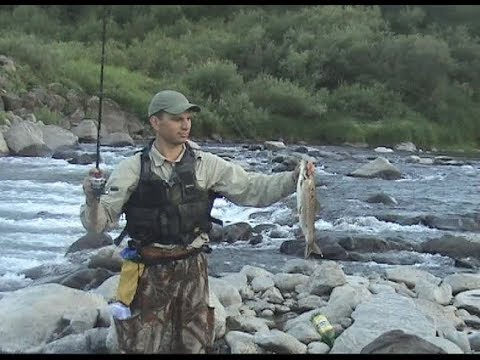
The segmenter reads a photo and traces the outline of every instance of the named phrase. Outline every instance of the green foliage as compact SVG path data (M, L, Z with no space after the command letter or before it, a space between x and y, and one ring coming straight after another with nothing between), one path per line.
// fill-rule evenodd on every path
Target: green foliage
M449 46L451 55L455 60L453 68L451 72L451 77L464 86L468 87L471 92L470 96L480 93L480 44L478 36L474 37L470 34L465 26L460 26L442 34Z
M204 63L206 59L222 59L227 60L223 54L225 53L225 48L228 47L230 43L236 39L235 35L227 31L223 30L223 22L220 20L210 20L205 24L197 24L191 25L191 31L180 36L180 43L184 45L182 48L183 54L190 64L200 64ZM231 62L238 64L234 59Z
M210 111L214 108L212 106L208 106L202 105L202 111L198 114L196 114L192 122L192 126L191 135L194 137L207 137L213 134L220 134L224 132L224 127L219 118L214 111Z
M268 126L270 117L269 113L263 109L255 106L246 93L236 94L231 93L221 97L215 109L222 123L226 128L226 135L244 139L258 139L265 136L269 138L275 135Z
M305 130L309 127L313 127L315 123L321 121L323 115L326 111L325 103L326 93L312 93L301 87L287 80L280 80L268 75L262 75L245 85L246 89L252 102L256 107L266 110L270 114L269 119L266 123L261 125L264 129L269 128L272 136L287 139L297 139L305 136Z
M42 121L45 125L59 125L63 118L63 116L57 112L52 111L45 106L40 109L34 111L34 114L38 121Z
M323 143L331 144L354 143L363 143L365 140L364 129L360 124L353 119L349 118L343 118L335 120L331 119L327 122L319 123L313 131L317 139Z
M406 110L406 106L402 104L400 95L390 90L383 84L376 82L369 86L357 83L350 85L342 85L330 94L327 106L330 115L332 113L343 114L359 121L378 121L389 118L398 114L402 114Z
M269 111L274 115L288 118L293 117L306 119L310 117L320 118L326 110L322 93L312 93L301 87L287 80L281 80L268 75L262 75L247 84L246 88L254 104Z
M8 119L7 113L4 111L0 111L0 125L4 125L6 124L6 120Z
M111 98L127 107L133 112L140 114L144 119L150 97L155 93L158 85L151 79L139 73L133 73L122 67L106 66L104 69L104 92L105 96ZM98 94L99 88L99 64L86 60L81 59L76 61L74 60L64 63L59 70L61 77L68 77L73 84L77 84L88 93L93 94Z
M28 34L43 34L46 36L51 36L54 40L60 26L58 18L50 17L42 7L37 5L19 5L13 9L9 23L9 25L13 26L18 29L19 29Z
M266 35L266 30L263 25L266 21L267 17L263 10L255 7L248 7L238 13L231 23L227 25L227 29L234 34L242 34L231 38L229 42L225 43L223 48L221 54L238 65L239 71L247 81L252 79L262 72L273 72L277 66L275 59L278 59L278 51Z
M401 7L395 11L387 12L386 20L387 18L390 22L391 28L394 32L402 34L410 34L414 33L418 31L425 26L425 22L426 14L424 9L419 6L413 5L406 5Z
M26 64L29 70L28 73L30 80L26 80L30 85L34 85L36 83L35 78L46 79L54 76L58 63L57 58L55 58L51 52L47 50L49 46L33 35L28 35L14 32L3 34L0 38L0 54L6 54L20 64Z
M101 56L102 16L108 10L104 87L105 95L144 120L147 106L152 95L162 89L175 89L183 92L193 101L202 106L202 112L197 116L193 130L198 137L217 133L225 137L265 139L281 137L289 141L305 140L324 143L363 142L394 145L398 141L412 141L420 146L480 146L480 7L471 5L154 5L1 5L0 10L0 53L14 60L17 71L9 74L0 69L0 85L3 90L21 95L35 86L56 82L90 95L98 94Z
M173 39L166 36L160 32L158 33L149 33L143 41L134 40L126 52L128 55L128 65L129 69L143 73L151 77L163 77L186 72L189 63L185 53L185 48Z
M384 42L379 54L379 61L377 69L379 78L383 80L389 88L395 89L404 95L405 101L411 104L413 109L420 112L425 112L427 116L431 116L431 109L439 104L443 98L438 96L447 80L449 72L453 69L454 61L450 54L449 48L445 41L426 35L417 35L400 35Z
M332 89L346 82L354 82L359 75L364 74L369 75L372 71L372 61L376 56L376 46L383 39L386 28L386 24L381 15L379 8L374 6L315 6L304 8L295 15L295 23L303 25L299 27L292 27L284 34L285 46L289 48L284 58L280 60L281 69L290 79L294 79L308 88L318 90L324 87Z
M386 122L381 122L364 124L363 129L365 136L365 141L374 146L393 146L401 142L410 141L421 147L430 147L435 144L439 144L438 133L438 127L426 120L422 115L411 111L400 117L395 117Z
M192 67L186 75L184 80L189 88L201 94L205 99L210 99L214 102L218 102L224 94L239 92L243 85L242 77L236 72L236 65L228 61L208 60L202 65Z

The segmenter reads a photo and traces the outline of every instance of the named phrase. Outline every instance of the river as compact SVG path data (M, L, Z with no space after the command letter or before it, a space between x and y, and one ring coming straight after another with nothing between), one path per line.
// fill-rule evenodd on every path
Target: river
M426 226L405 221L420 215L430 215L443 219L466 216L477 212L480 201L479 181L480 159L473 157L460 158L460 165L422 164L409 162L410 152L395 152L380 154L372 150L345 146L308 146L309 154L313 154L316 160L317 193L322 206L321 215L316 222L317 231L334 234L363 234L413 243L447 234L460 234L464 236L478 236L478 232L455 228ZM43 264L60 264L66 262L65 250L85 233L79 218L80 205L84 200L81 183L91 165L73 165L61 159L30 157L2 157L0 161L0 292L25 287L31 280L22 276L21 271ZM281 269L284 262L294 257L279 252L282 241L295 239L298 222L287 221L295 215L292 205L295 193L284 200L264 209L237 206L223 199L216 200L212 215L221 219L227 224L244 221L253 226L261 224L273 224L282 236L269 237L269 232L262 233L263 240L254 246L245 241L215 244L209 257L210 269L213 274L239 270L246 264L261 266L273 271ZM244 144L199 143L204 150L213 152L240 164L248 170L269 173L279 164L272 161L279 153L263 149L251 150ZM402 172L404 178L397 180L370 179L350 177L349 173L379 156L385 157ZM437 254L399 252L391 256L412 258L415 265L444 275L456 271L453 260ZM119 148L103 147L100 167L109 174L118 162L141 147L140 146ZM366 273L392 265L373 262L342 261L345 271ZM370 203L365 200L378 193L386 193L396 200L397 204ZM95 152L94 144L81 144L82 151ZM393 222L385 220L387 216L405 220ZM416 153L422 157L434 157L434 154ZM114 237L120 232L120 228L109 233ZM297 146L289 146L289 151L295 151Z

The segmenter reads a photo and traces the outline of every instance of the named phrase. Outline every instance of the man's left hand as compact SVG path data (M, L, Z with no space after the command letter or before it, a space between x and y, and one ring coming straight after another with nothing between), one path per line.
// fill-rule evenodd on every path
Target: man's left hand
M309 161L307 163L307 176L313 176L315 172L315 166L313 162ZM297 165L293 173L293 179L295 183L298 180L300 167L301 166Z

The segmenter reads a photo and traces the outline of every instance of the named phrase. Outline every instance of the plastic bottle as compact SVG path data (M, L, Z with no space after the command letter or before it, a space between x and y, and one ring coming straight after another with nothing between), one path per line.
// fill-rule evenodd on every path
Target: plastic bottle
M318 333L321 335L322 342L323 342L332 347L335 339L335 331L333 327L330 323L325 315L321 314L316 314L312 316L311 320Z

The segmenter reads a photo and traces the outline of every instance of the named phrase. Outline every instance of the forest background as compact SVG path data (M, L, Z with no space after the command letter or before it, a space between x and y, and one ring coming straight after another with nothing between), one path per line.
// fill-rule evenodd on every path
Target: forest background
M302 141L321 144L363 143L386 146L410 140L419 147L469 151L480 148L480 6L474 5L110 5L0 5L0 53L14 59L18 70L5 82L3 90L23 94L36 86L56 82L88 94L98 94L102 43L102 20L106 9L107 21L104 78L104 95L147 122L146 110L151 96L161 89L176 89L186 94L190 100L202 106L202 111L196 116L193 131L194 137L209 137L214 134L233 140L281 139L291 142ZM34 115L46 123L58 123L62 117L44 108Z

